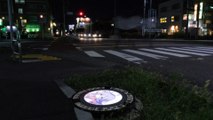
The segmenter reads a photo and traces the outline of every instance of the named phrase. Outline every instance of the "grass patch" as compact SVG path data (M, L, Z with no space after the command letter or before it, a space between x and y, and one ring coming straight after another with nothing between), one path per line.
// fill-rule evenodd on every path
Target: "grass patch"
M180 77L176 76L166 78L156 73L152 73L136 68L129 68L125 70L108 70L100 73L88 75L74 75L69 78L65 82L77 91L93 87L106 86L111 86L121 88L127 90L141 100L143 104L143 111L141 111L141 119L150 120L213 120L213 104L211 100L211 95L207 88L209 83L209 80L203 88L195 87L189 89L189 84Z

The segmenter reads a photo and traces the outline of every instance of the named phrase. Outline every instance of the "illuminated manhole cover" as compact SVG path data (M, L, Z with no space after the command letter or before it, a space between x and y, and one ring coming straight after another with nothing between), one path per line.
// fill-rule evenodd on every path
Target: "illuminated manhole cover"
M74 94L72 98L73 98L74 105L79 108L87 111L102 112L106 112L119 110L124 109L131 105L133 103L134 99L133 95L131 94L127 91L119 88L109 87L95 87L97 88L92 88L81 91Z

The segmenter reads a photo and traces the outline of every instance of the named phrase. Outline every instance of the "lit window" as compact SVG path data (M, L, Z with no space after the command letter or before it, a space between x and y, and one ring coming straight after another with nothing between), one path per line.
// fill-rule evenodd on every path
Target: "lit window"
M183 16L183 20L187 20L187 16L188 18L187 14L184 14Z
M175 33L179 32L179 27L176 25L177 26L173 25L170 27L170 31L169 29L168 35L173 35Z
M167 23L167 17L163 17L165 18L160 18L160 23Z
M171 16L171 22L175 22L175 17L173 16Z
M211 20L206 20L206 24L211 24L212 23Z
M15 0L15 3L19 3L24 4L25 2L25 0Z
M18 8L18 12L19 14L23 14L23 9L22 8Z

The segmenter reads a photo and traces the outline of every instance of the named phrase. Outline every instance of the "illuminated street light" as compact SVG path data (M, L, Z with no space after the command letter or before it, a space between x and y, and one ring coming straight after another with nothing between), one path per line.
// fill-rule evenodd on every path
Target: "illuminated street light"
M43 18L45 17L42 15L40 15L41 20Z

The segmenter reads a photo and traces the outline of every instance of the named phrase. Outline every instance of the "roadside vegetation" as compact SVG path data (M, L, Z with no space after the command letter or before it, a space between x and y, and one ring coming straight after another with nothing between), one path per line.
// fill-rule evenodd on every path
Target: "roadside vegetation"
M79 91L93 87L106 86L111 86L120 88L125 89L131 93L139 99L140 99L143 104L143 109L140 113L140 118L137 120L213 120L213 109L212 94L208 90L209 81L207 81L205 86L201 87L191 85L191 84L179 76L175 76L165 77L157 73L148 72L138 68L128 68L124 70L106 70L106 71L94 74L82 75L74 75L69 78L65 82L77 91Z

